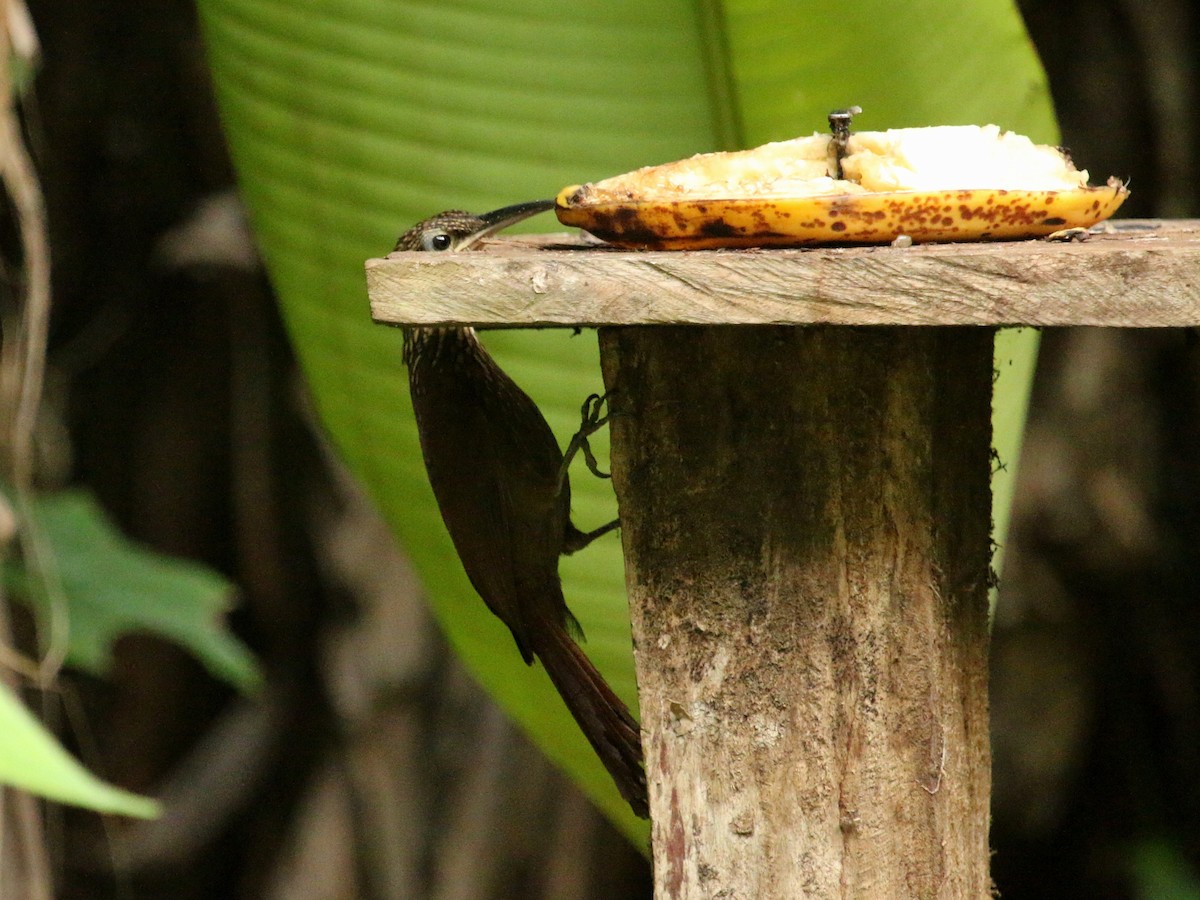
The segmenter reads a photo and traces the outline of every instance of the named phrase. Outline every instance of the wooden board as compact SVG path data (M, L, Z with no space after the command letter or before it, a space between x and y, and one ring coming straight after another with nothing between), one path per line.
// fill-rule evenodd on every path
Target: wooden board
M570 235L493 239L474 251L444 254L405 252L367 261L366 270L373 319L390 324L464 324L491 327L590 326L630 324L1066 325L1173 327L1200 325L1200 220L1128 220L1107 224L1081 242L1028 241L883 247L677 252L616 250Z

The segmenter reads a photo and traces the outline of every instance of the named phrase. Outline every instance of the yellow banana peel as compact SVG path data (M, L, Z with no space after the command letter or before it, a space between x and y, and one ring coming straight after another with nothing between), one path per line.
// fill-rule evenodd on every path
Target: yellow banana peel
M739 152L705 154L660 166L648 167L593 184L566 187L556 197L556 213L561 223L583 229L608 242L628 248L696 249L888 243L903 235L915 242L996 240L1044 236L1064 229L1089 227L1113 215L1129 194L1124 184L1114 177L1105 186L1088 186L1086 171L1077 171L1065 153L991 126L958 126L852 134L843 158L837 160L831 136L819 134Z

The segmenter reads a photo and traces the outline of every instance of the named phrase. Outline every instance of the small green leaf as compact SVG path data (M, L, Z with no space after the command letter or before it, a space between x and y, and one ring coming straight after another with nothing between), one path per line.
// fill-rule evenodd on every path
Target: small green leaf
M159 816L159 805L154 801L113 786L95 777L70 756L42 726L7 687L0 685L0 782L58 802L84 807L100 812L143 818L153 818Z
M171 639L192 652L212 674L245 691L255 688L260 678L256 663L248 649L225 628L222 620L232 604L232 586L218 574L198 564L157 554L130 542L112 524L90 495L81 491L65 491L36 499L33 526L46 549L47 573L33 572L20 561L5 564L6 579L24 599L45 605L49 585L59 588L66 603L69 628L67 663L100 676L110 668L112 644L121 636L133 632L148 632Z

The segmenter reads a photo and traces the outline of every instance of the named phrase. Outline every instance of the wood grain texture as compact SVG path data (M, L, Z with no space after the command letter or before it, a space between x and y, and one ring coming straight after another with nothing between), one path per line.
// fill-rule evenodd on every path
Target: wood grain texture
M399 253L365 264L372 314L376 321L395 324L464 324L512 327L641 324L1036 325L1092 325L1126 327L1200 326L1200 220L1119 222L1081 242L1027 241L913 246L695 252L619 251L566 235L494 239L477 251L459 254Z
M984 898L990 896L988 834L990 779L987 702L987 584L992 331L984 328L628 327L600 330L605 386L610 390L613 480L620 508L652 818L656 897Z

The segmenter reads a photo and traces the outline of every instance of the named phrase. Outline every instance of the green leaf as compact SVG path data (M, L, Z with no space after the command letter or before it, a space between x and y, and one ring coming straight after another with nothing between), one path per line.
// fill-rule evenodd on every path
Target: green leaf
M95 777L65 751L6 686L0 684L0 782L58 802L84 807L100 812L152 819L160 814L157 802L113 786Z
M67 609L68 633L67 663L101 676L110 669L112 644L122 635L134 632L149 632L175 641L193 653L214 675L246 691L258 686L259 676L256 663L247 648L226 629L222 619L232 604L232 588L223 578L201 565L155 553L130 542L111 523L89 494L76 490L41 496L35 500L33 528L44 549L37 559L49 568L44 572L31 571L22 561L5 562L6 579L20 593L45 609L54 591L60 590Z
M1011 1L958 3L869 0L835 6L782 0L701 0L458 0L433 4L410 0L200 0L224 123L256 232L324 423L350 466L364 482L415 563L445 632L472 672L557 764L569 772L628 835L644 842L646 827L633 819L541 671L524 667L507 632L475 596L458 563L427 485L411 414L397 331L370 324L361 261L389 251L398 233L418 219L450 206L480 211L557 192L560 187L711 149L824 130L827 111L857 102L865 107L861 128L988 120L1047 140L1055 133L1044 77ZM563 442L576 427L581 399L601 386L595 337L548 331L488 333L486 341L505 369L535 398ZM589 637L587 651L621 696L634 701L634 680L619 542L615 535L561 563L565 595ZM584 528L610 519L616 509L609 484L578 474L572 485L576 517ZM556 222L531 221L525 229L557 230Z
M832 109L856 104L864 108L854 127L865 130L948 124L997 124L1044 142L1056 142L1057 134L1045 76L1013 3L998 1L955 4L924 0L899 5L881 0L847 3L819 12L814 4L781 0L740 0L725 5L730 45L747 143L754 144L826 129L825 114Z
M999 462L992 475L992 494L993 538L997 543L992 562L996 572L1003 573L1005 543L1011 519L1011 510L1024 431L1040 341L1040 332L1032 328L1013 328L997 331L994 355L996 371L993 401L993 445ZM994 589L990 600L994 607L996 599Z
M1171 841L1156 837L1145 837L1128 849L1128 860L1134 896L1151 900L1200 900L1200 875L1190 863L1186 854Z

